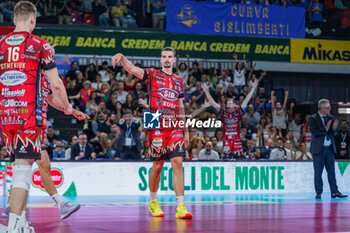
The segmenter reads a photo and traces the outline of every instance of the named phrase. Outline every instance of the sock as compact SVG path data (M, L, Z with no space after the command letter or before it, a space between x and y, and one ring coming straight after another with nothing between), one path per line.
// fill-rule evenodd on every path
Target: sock
M157 198L157 192L150 192L150 196L151 200L156 200Z
M180 196L176 197L177 201L177 205L179 205L183 203L184 203L184 196Z
M9 216L8 228L6 229L10 232L14 231L18 229L19 229L20 225L20 222L21 216L19 216L13 213L10 213Z
M58 206L59 208L60 206L60 205L63 201L61 196L57 193L52 196L51 197L55 202Z
M26 211L22 211L22 215L20 217L20 227L25 227L26 223Z

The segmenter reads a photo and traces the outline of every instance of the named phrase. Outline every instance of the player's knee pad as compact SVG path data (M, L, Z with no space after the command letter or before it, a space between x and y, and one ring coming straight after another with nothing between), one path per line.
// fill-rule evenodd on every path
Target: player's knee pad
M13 166L13 178L12 187L15 188L21 188L26 190L29 191L31 183L32 166L30 165L15 165L17 166Z

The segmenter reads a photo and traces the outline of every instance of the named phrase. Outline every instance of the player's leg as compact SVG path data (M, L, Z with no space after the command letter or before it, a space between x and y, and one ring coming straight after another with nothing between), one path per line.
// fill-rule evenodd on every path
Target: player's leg
M183 163L183 159L185 155L185 149L183 133L184 132L177 130L172 131L172 132L167 145L168 156L169 156L173 170L173 185L176 196L178 208L177 206L176 218L187 219L192 217L192 213L188 212L184 204L184 182Z
M47 150L43 150L42 153L41 159L36 161L39 168L42 183L44 187L47 192L57 205L59 209L61 219L63 219L67 218L72 214L80 209L80 204L72 203L63 200L61 195L58 192L52 180L50 172L51 170L51 166L49 156L47 152Z
M160 179L160 174L162 170L164 164L164 160L159 160L161 161L154 161L153 164L150 174L149 179L150 192L150 196L151 200L149 205L149 209L153 217L163 217L164 213L161 209L157 200L157 193L159 185Z
M149 178L150 196L151 200L149 204L149 210L151 213L153 217L163 217L164 213L161 209L157 200L157 193L159 185L160 179L160 174L162 170L164 164L164 160L162 158L163 147L165 139L163 139L163 134L159 131L151 131L151 129L148 133L149 149L150 157L153 161L153 163Z

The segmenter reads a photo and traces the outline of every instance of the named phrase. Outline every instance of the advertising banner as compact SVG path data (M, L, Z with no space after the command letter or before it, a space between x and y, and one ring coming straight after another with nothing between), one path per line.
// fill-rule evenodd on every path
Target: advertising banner
M297 193L314 192L313 173L313 162L196 162L184 162L185 186L186 194L214 194L257 193ZM66 196L87 195L149 195L149 185L148 180L152 163L145 162L54 162L53 161L51 175L55 185L60 193ZM349 162L337 162L336 167L336 176L339 189L343 192L350 192L350 168L348 168ZM173 171L169 162L165 162L161 175L159 189L159 194L173 194ZM35 164L32 175L32 187L30 191L30 195L41 196L47 195L42 186L40 174ZM329 193L329 187L325 170L323 175L324 187L324 191ZM7 179L7 187L11 179Z
M301 7L297 7L267 6L251 4L236 4L226 3L204 2L176 0L168 0L166 10L166 31L170 32L196 34L224 35L235 36L258 37L281 38L305 38L305 9Z
M291 39L291 62L302 63L315 63L338 64L350 64L350 41L336 41L332 40L304 39Z

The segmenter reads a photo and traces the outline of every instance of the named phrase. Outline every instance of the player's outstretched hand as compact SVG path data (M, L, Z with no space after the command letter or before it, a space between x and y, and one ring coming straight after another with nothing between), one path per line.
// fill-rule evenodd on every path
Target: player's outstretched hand
M80 121L87 119L90 119L90 117L86 114L82 112L75 109L73 109L72 115Z
M252 86L256 88L258 86L259 82L258 78L257 80L256 78L254 82L251 81L249 82L253 85Z
M115 65L122 59L123 55L120 53L117 54L112 57L112 65L114 69L115 67Z

